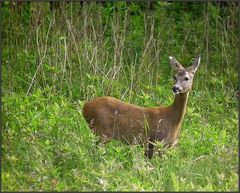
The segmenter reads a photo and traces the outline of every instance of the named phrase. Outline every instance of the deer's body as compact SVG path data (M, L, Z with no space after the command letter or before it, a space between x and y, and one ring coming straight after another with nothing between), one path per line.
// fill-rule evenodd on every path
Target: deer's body
M171 106L165 107L146 108L131 104L126 103L112 97L99 97L92 101L85 103L83 110L83 114L92 129L99 135L103 137L119 139L124 140L129 143L133 143L137 140L142 142L146 142L149 138L162 141L164 139L169 145L175 143L180 126L184 116L187 100L187 94L182 94L180 95L176 95L175 102ZM177 101L181 101L180 100L184 101L178 105ZM168 117L172 117L171 121Z
M165 146L171 146L176 144L180 130L181 125L186 109L189 91L191 87L192 81L185 89L186 85L178 85L178 80L174 87L178 87L178 91L173 91L176 93L174 101L170 106L149 108L142 107L124 102L109 96L102 97L98 97L91 101L85 103L83 110L83 115L92 130L103 139L119 139L130 144L135 143L148 144L146 143L157 141L163 141ZM190 73L184 71L182 66L178 63L175 63L179 66L178 76L188 77L192 79ZM152 157L153 149L153 145L149 143L149 148L147 153L148 157ZM173 66L175 61L172 61ZM192 69L188 69L189 72Z

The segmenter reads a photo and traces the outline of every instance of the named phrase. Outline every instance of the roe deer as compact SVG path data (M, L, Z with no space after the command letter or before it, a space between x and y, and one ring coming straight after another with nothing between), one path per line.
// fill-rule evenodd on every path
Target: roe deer
M99 97L96 98L91 101L85 103L83 109L83 116L95 134L100 136L101 139L118 139L127 142L131 144L135 142L139 143L143 145L148 145L145 155L149 158L151 158L153 154L153 149L154 147L153 142L159 141L163 143L164 147L174 146L177 142L180 130L180 127L185 114L189 91L190 91L192 86L194 75L200 64L200 57L197 57L194 61L191 66L185 69L176 59L170 56L170 63L173 69L177 71L176 75L174 77L175 83L172 89L175 95L174 101L170 106L162 107L147 108L131 104L129 104L109 96Z

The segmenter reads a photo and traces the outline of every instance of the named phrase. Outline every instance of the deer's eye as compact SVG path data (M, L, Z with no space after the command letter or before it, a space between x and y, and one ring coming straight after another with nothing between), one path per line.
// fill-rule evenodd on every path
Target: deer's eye
M184 80L187 81L190 79L187 77L186 76Z

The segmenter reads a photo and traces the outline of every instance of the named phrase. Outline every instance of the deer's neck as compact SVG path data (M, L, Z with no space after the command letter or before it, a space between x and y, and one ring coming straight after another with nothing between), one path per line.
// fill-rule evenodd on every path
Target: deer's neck
M172 103L171 108L172 120L174 124L175 124L177 128L179 127L184 117L184 116L186 109L188 98L188 94L190 93L186 92L188 93L180 93L175 95L175 98L173 104Z

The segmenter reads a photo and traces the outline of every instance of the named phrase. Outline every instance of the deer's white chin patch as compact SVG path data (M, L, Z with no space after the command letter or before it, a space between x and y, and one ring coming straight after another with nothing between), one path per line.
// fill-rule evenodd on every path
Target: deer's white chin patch
M181 92L177 91L172 93L174 94L175 95L176 95L180 93Z

